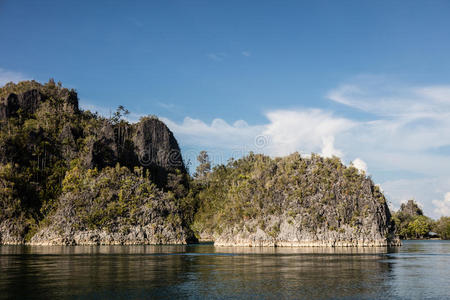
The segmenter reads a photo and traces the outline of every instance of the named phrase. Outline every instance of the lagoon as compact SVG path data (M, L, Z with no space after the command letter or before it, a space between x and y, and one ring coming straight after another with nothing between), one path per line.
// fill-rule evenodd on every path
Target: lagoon
M207 243L203 244L180 246L0 246L0 299L85 299L141 299L145 298L168 299L186 298L197 299L244 299L274 299L443 299L450 298L450 241L403 241L403 246L396 248L265 248L219 247Z

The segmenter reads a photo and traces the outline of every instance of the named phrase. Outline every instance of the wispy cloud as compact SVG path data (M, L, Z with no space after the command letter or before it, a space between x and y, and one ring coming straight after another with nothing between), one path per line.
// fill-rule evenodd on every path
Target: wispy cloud
M247 51L242 51L241 54L246 57L250 57L251 56L251 52Z
M176 105L172 103L160 102L155 103L160 107L170 112L173 112L175 111L180 108Z
M441 119L450 116L450 86L426 86L422 87L406 86L400 86L394 85L387 80L383 80L378 77L375 81L365 77L364 79L359 79L352 83L344 84L329 92L327 96L330 100L382 117L394 117L405 122L409 122L421 119Z
M14 82L16 83L20 81L29 79L27 76L19 72L12 71L1 68L0 69L0 86L2 86L9 82Z
M227 56L227 54L222 52L218 53L211 53L207 54L207 56L209 59L214 61L219 62L223 61Z

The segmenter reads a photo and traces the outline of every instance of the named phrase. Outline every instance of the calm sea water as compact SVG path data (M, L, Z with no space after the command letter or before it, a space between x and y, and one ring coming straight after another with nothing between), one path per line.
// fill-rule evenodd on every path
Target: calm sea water
M303 248L239 248L217 247L211 245L173 246L75 246L60 247L0 246L0 298L27 299L98 298L111 299L137 299L152 298L161 299L194 298L221 299L225 298L298 299L331 299L450 299L450 241L405 241L402 247L394 249L375 248L359 249Z

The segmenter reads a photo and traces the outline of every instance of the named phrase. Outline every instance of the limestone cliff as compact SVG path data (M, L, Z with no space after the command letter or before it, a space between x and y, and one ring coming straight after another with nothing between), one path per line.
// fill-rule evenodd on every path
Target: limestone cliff
M302 158L298 153L282 158L271 159L265 155L252 155L216 168L209 176L205 189L199 195L201 203L193 227L200 238L212 238L216 245L225 246L386 246L399 245L400 241L395 234L395 230L385 198L379 189L365 174L361 174L356 168L344 166L338 158L327 159L314 155L310 158Z

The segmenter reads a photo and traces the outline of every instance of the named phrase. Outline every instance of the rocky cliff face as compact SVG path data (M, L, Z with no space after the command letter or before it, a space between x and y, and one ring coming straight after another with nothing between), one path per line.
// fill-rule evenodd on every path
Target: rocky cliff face
M208 178L208 186L200 195L202 202L193 227L200 237L212 237L216 245L225 246L389 246L400 244L384 196L370 179L353 167L345 167L337 158L327 159L314 155L309 159L301 158L297 153L287 157L274 159L260 155L252 155L215 170Z
M172 133L164 123L155 118L145 118L133 125L133 132L132 141L136 148L136 150L140 164L149 168L158 180L155 180L156 183L162 185L166 185L167 183L168 174L179 170L185 174L186 171L178 143Z
M56 223L67 224L62 230L71 235L51 235L52 230L43 221L54 224L55 219L48 216L64 215L61 210L70 210L71 204L63 200L68 198L63 188L66 177L75 167L86 171L91 170L102 171L117 165L124 166L131 171L138 170L148 183L154 184L163 193L173 190L176 195L181 196L187 191L187 175L178 144L172 133L163 122L154 117L142 118L137 124L130 124L119 116L107 119L93 113L79 109L77 93L51 81L43 85L33 80L17 84L9 83L0 90L0 243L23 243L30 240L39 229L39 236L32 238L35 243L43 243L46 237L54 243L85 243L92 234L101 236L100 241L114 243L136 243L140 242L181 243L188 239L183 232L188 226L184 223L178 227L165 227L158 216L159 210L151 211L152 218L144 218L141 223L126 227L120 222L107 235L101 227L79 231L62 221L62 216ZM163 211L169 215L175 214L182 220L176 207L171 206ZM95 197L95 194L88 196L82 193L82 197ZM133 231L139 238L131 238ZM163 231L164 238L157 237ZM113 197L111 201L115 203L117 199ZM42 231L43 225L47 229ZM117 216L111 215L114 220ZM165 199L167 195L159 198Z
M167 186L169 174L179 171L186 174L186 171L179 146L173 134L164 123L154 117L146 117L141 119L138 123L132 124L125 123L113 124L109 121L105 120L99 129L99 131L87 146L87 151L83 158L84 165L89 168L103 168L107 166L113 166L118 163L131 169L137 166L142 166L145 170L149 170L152 179L161 189Z

